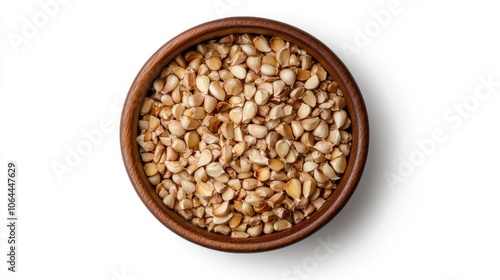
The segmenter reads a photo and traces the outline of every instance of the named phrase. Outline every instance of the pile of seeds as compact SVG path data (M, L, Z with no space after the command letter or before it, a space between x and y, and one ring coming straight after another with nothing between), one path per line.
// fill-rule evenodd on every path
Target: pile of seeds
M140 134L137 138L146 175L165 205L198 227L233 237L253 237L287 229L305 219L322 206L334 190L339 179L345 171L352 138L348 131L351 123L345 110L346 103L342 93L325 69L306 52L278 37L267 37L245 34L228 36L201 44L172 60L154 82L149 95L142 104L139 123Z

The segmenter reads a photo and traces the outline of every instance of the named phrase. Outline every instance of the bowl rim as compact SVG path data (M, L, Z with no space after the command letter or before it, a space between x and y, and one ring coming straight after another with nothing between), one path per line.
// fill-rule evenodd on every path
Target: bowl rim
M368 155L369 132L368 117L363 98L354 79L342 61L326 45L308 33L288 24L271 19L252 17L229 17L200 24L181 33L164 44L146 62L133 81L123 106L120 127L120 142L124 164L130 180L137 194L148 209L161 223L178 235L198 245L217 250L231 252L253 252L270 250L290 245L314 233L326 224L340 212L352 195L361 177ZM241 33L260 34L267 36L278 36L296 45L311 55L316 61L320 62L337 83L346 100L348 113L351 119L352 145L346 170L336 189L330 196L322 207L306 219L287 230L257 237L237 239L200 229L183 219L176 213L165 206L144 174L138 148L135 139L138 134L138 121L140 108L150 86L161 71L174 57L199 43L231 34L243 34Z

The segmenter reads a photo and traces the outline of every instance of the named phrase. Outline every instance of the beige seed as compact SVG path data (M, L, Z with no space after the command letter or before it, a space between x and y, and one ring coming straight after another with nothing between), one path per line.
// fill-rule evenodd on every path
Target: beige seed
M248 202L244 201L243 202L241 210L242 214L246 216L253 216L255 212L252 206Z
M261 52L269 52L272 50L266 38L265 39L262 35L260 36L256 36L258 37L254 38L253 43L256 49Z
M210 93L217 99L221 101L224 101L226 96L226 93L222 87L220 82L218 81L214 81L210 83L209 88Z
M225 235L229 235L231 232L231 228L229 226L225 225L216 225L214 228L214 232L219 233Z
M230 208L229 207L229 202L227 201L225 201L218 206L218 207L213 210L213 215L217 217L222 217L226 216L229 212Z
M271 47L275 52L279 51L281 49L286 46L286 44L284 40L279 37L272 37L270 41Z
M340 131L337 129L333 129L335 130L330 130L329 134L326 140L336 145L340 142L341 138Z
M310 106L305 103L301 103L301 104L297 112L297 118L300 120L308 117L309 116L310 116L312 110Z
M336 180L341 179L335 171L330 164L326 163L322 165L320 169L323 174L328 178L331 180Z
M312 57L309 55L304 55L300 57L301 64L301 68L303 69L307 69L311 68L312 64Z
M236 230L231 232L231 238L248 238L249 236L249 234L245 232L241 231L236 231Z
M194 210L194 214L195 216L200 218L204 216L205 214L205 209L202 205L197 207L194 202L193 204L194 204L193 206L197 208ZM198 199L199 202L200 200L200 205L201 205L201 200Z
M293 220L294 224L298 224L300 222L304 219L304 214L299 210L297 210L293 212Z
M248 194L245 198L245 202L249 204L254 207L260 207L265 203L262 197L259 196L254 194Z
M301 137L300 142L309 147L314 145L315 144L314 137L311 132L305 132Z
M230 179L227 183L227 184L231 189L236 190L237 190L241 189L242 185L241 187L241 181L238 179Z
M273 76L277 74L278 72L278 68L274 66L267 64L262 64L260 68L260 72L264 75L269 76Z
M238 173L237 178L240 179L247 179L252 177L253 175L253 173L251 172L240 172L242 173Z
M239 79L243 79L246 77L247 73L247 71L243 65L235 65L229 67L229 70L234 76L235 77Z
M227 139L234 139L234 125L235 124L227 122L229 123L223 123L221 126L221 131L223 136Z
M198 146L200 139L199 135L195 132L193 131L189 131L191 132L187 132L184 137L184 140L187 146L187 148L192 149Z
M262 182L267 181L270 177L270 168L268 167L263 167L265 168L260 168L260 169L256 171L255 178L260 181Z
M244 142L239 142L233 147L233 151L236 155L240 156L246 151L248 147L248 143Z
M194 208L193 207L193 205L192 200L188 199L184 199L179 202L179 206L182 210L186 210Z
M172 146L171 146L176 152L180 153L184 153L186 150L186 145L184 141L180 139L176 138L172 139Z
M310 179L309 179L305 181L304 182L302 186L302 193L304 197L309 198L316 190L316 183L314 180Z
M287 194L292 197L298 200L300 198L302 191L302 187L300 181L297 179L291 179L290 181L285 184L285 189Z
M262 90L264 89L268 91L269 92L273 92L273 84L270 82L265 82L263 79L262 81L258 81L254 82L258 85L258 88L256 88Z
M278 132L283 138L292 140L293 138L293 133L292 129L290 125L286 123L280 123L279 125L275 127L276 132Z
M238 107L233 109L229 112L229 118L234 124L238 125L242 122L243 116L243 112L242 108Z
M165 160L168 161L174 161L178 159L178 153L179 152L175 151L171 146L166 148L166 155Z
M318 184L325 184L329 180L322 172L317 169L315 170L314 171L314 175L313 173L314 178Z
M322 163L326 161L326 159L325 155L321 152L317 150L316 150L311 153L311 158L314 162L318 163Z
M320 81L325 81L328 75L328 74L324 68L318 64L316 64L312 67L311 72L312 74L316 74L318 77Z
M212 160L212 154L210 150L206 149L201 152L199 157L197 161L197 166L200 167L204 166L211 162Z
M259 57L253 56L255 57L248 57L246 61L247 66L256 73L257 73L260 71L261 65L261 58Z
M288 153L290 149L290 146L286 141L282 140L278 140L276 143L275 148L277 153L279 157L284 158L285 158Z
M207 131L205 131L202 136L202 141L206 143L207 144L213 144L219 142L219 137L216 135Z
M189 209L184 209L186 210L182 210L178 211L178 214L184 219L188 221L192 219L193 217L193 212Z
M232 149L233 149L232 145L226 145L222 147L221 148L221 156L219 157L219 161L223 167L225 167L229 165L231 161L233 155L232 154Z
M259 181L256 179L251 178L249 179L244 179L242 182L242 187L246 190L253 190L259 186Z
M332 152L333 148L333 144L331 142L325 141L318 141L314 146L314 148L318 151L323 154L326 154Z
M181 186L183 189L187 194L191 194L195 192L196 186L193 182L187 181L182 181L181 184Z
M184 168L181 163L180 161L165 161L166 169L172 173L178 173L184 170Z
M276 60L275 55L269 55L269 54L262 57L262 64L265 64L270 65L276 67L278 67L278 62Z
M305 82L304 87L309 90L317 88L319 85L319 81L320 83L319 77L317 75L313 75Z
M331 161L331 164L334 170L338 173L344 173L347 165L347 163L346 159L344 155L341 156L336 158Z
M202 107L193 107L188 109L183 113L187 116L196 120L201 120L205 118L205 109Z
M291 124L292 131L293 135L295 138L296 139L303 135L304 131L304 129L300 121L292 121Z
M236 195L236 192L230 187L224 190L222 194L222 199L225 201L229 201L233 199Z
M222 64L222 62L219 56L219 53L215 50L211 50L213 51L210 51L206 54L205 61L206 64L210 70L218 70L221 68Z
M292 224L288 221L283 219L274 223L274 230L277 231L282 231L291 228Z
M335 111L333 115L334 123L336 124L337 128L340 128L344 126L348 118L347 115L346 111L342 110L338 110L340 111Z
M155 154L151 153L141 153L141 158L143 162L148 162L153 161L153 160L155 157L156 151ZM159 146L159 144L156 149L163 146Z
M248 235L250 235L251 237L255 237L260 236L263 230L263 224L261 223L257 225L252 227L249 227L247 230Z
M284 167L284 165L282 161L278 159L269 159L268 164L268 165L271 169L275 171L279 171L283 169Z
M229 219L228 224L230 227L231 228L233 229L239 226L241 222L242 218L242 215L238 213L234 213L234 215Z
M209 89L210 81L209 77L205 75L201 75L196 77L196 85L197 89L203 93L207 93Z
M176 120L171 120L168 125L168 129L172 135L179 137L183 137L186 132L184 128L182 126L180 122Z
M147 176L151 176L156 175L158 171L155 163L148 163L144 165L144 169Z
M163 197L163 202L167 207L171 209L173 208L175 203L175 199L173 195L171 194L167 195L164 199Z
M262 186L255 189L255 194L256 194L263 198L268 198L272 196L275 192L269 187Z
M158 118L154 116L150 116L149 124L149 128L152 132L153 131L160 125L160 122Z
M268 163L268 159L265 155L254 149L253 149L249 151L248 158L251 162L262 165L267 165Z
M318 198L312 202L312 205L317 209L321 208L322 205L326 202L325 199L324 199L320 197L321 198Z
M318 164L312 161L307 161L309 162L305 162L303 166L303 171L306 172L311 172L315 170L318 166Z
M179 79L177 76L173 75L169 75L166 80L165 86L161 92L165 94L165 93L169 93L173 91L178 85L179 81Z
M289 66L290 53L290 49L285 47L276 52L276 59L279 64L283 67Z
M204 105L203 103L206 113L212 113L216 107L217 105L217 100L215 97L209 96L205 96Z
M310 118L302 120L301 123L305 131L312 131L319 125L320 121L321 120L317 117L313 118Z
M319 91L321 92L317 92L316 95L317 103L321 104L327 102L331 101L327 99L329 98L329 97L327 93L323 91ZM333 100L332 103L333 105Z
M243 88L243 87L240 80L239 79L231 78L232 79L228 79L224 84L224 89L227 94L232 95L236 95L242 92Z
M261 221L265 223L271 222L272 223L273 223L279 220L279 218L274 212L270 211L266 211L261 214Z
M205 168L207 175L208 175L212 177L217 177L223 174L224 172L224 171L220 163L216 162L212 162L208 164L207 164Z
M202 105L204 101L205 97L205 94L201 92L197 92L199 93L193 94L193 95L189 97L188 102L191 107L198 107Z
M187 108L183 105L185 104L175 104L172 108L172 115L178 120L180 120L183 115L183 114L186 109Z
M196 183L197 182L206 182L208 179L208 177L206 173L204 168L202 167L200 168L199 168L195 171L193 176Z
M311 79L311 72L309 70L301 69L297 69L297 80L302 81L307 81L310 77Z
M280 71L280 79L288 85L291 86L295 83L296 75L294 71L292 69L288 68Z
M191 68L187 68L185 72L185 74L182 81L182 85L188 90L191 90L195 89L196 85L196 75L193 69Z
M163 88L165 84L165 79L159 78L160 79L156 79L153 83L153 87L156 93L160 92Z
M281 190L273 195L267 200L267 204L273 208L277 207L278 206L282 203L285 198L285 196L283 192ZM286 184L282 182L283 188L283 190L285 190ZM273 190L276 191L276 190L277 189Z
M232 218L233 214L232 212L225 216L221 217L214 216L212 221L217 225L221 224L225 224L226 223Z
M248 130L249 134L257 138L265 138L268 132L267 128L264 126L253 124L249 124L248 126Z
M267 117L267 120L273 120L278 119L284 116L283 108L285 104L280 104L271 108Z
M194 130L200 126L201 122L198 120L190 117L186 115L185 115L181 117L180 122L181 125L184 130Z
M322 120L314 130L313 133L314 136L321 138L327 138L329 134L329 127L327 123L327 122Z
M315 94L311 91L309 90L305 92L301 100L305 103L311 107L315 107L317 103L317 100Z
M338 96L334 96L332 100L334 101L334 105L332 106L332 110L336 111L339 110L343 109L346 105L346 102L344 97Z
M274 232L274 223L270 222L266 222L264 225L263 232L265 234L270 234Z
M214 189L212 184L210 184L202 182L198 182L196 185L196 187L195 191L200 195L206 197L212 196L213 191Z
M258 105L263 105L267 103L270 97L270 93L266 90L257 90L254 97L255 103Z

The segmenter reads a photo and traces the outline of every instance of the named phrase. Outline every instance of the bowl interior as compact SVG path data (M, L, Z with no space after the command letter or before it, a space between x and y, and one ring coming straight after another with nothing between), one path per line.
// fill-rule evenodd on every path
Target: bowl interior
M319 41L307 33L292 26L283 23L261 18L240 17L223 19L210 22L197 26L182 33L165 44L145 63L133 82L125 102L122 114L120 135L123 159L130 179L137 193L143 202L156 218L172 231L188 240L203 246L219 250L235 252L252 252L273 249L285 246L302 239L320 228L339 212L351 196L359 180L365 164L368 150L368 123L366 109L361 95L353 78L345 66L331 50ZM348 160L347 168L336 189L326 201L323 206L306 219L287 230L257 237L237 239L211 232L197 227L184 220L176 213L165 206L144 173L138 147L135 139L139 132L138 127L138 122L141 105L153 81L165 66L178 55L202 42L232 34L244 34L242 33L257 34L269 36L278 36L296 45L307 52L324 67L338 85L346 100L348 113L351 120L352 147Z

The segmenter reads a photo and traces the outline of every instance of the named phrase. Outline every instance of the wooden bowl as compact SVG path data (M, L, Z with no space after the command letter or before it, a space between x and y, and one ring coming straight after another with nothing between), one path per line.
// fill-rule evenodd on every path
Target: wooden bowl
M353 193L360 179L367 158L369 137L367 113L361 94L353 78L345 66L329 48L308 33L287 24L267 19L248 17L236 17L217 20L202 24L186 31L164 44L144 65L133 82L124 105L121 120L120 132L122 155L130 179L137 193L145 205L158 220L173 232L194 243L213 249L232 252L253 252L269 250L289 245L306 237L319 229L332 219L345 205ZM307 52L322 65L337 83L344 95L351 121L352 145L347 168L336 189L330 196L322 207L306 219L287 230L257 237L238 239L211 232L194 226L166 207L145 175L136 140L138 133L138 122L141 105L153 81L165 66L178 55L199 43L227 35L241 33L260 34L270 36L278 36L296 45Z

